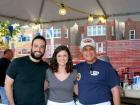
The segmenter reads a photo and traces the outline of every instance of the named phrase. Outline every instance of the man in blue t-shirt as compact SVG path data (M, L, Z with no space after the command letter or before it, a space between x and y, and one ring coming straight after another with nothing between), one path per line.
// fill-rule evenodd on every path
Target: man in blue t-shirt
M84 38L86 39L82 39L80 48L84 59L85 59L85 62L82 62L76 65L75 68L77 69L78 73L78 78L77 76L78 84L78 96L79 102L77 102L77 104L84 105L111 105L110 99L111 101L110 91L112 92L114 105L120 105L120 94L118 86L119 84L119 79L113 68L110 63L105 62L96 58L96 45L95 41L91 38Z

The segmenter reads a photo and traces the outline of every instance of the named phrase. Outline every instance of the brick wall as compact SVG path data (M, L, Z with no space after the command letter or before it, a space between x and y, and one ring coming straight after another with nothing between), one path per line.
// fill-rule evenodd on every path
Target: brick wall
M140 40L121 40L119 41L107 41L107 54L109 57L112 64L114 68L119 69L121 67L125 67L130 69L135 72L140 72Z

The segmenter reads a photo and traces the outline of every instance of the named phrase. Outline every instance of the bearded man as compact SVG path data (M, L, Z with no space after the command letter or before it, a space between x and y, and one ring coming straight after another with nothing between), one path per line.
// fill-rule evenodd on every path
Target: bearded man
M42 58L45 52L46 46L46 39L42 36L37 36L32 40L31 53L29 56L26 56L14 59L9 66L6 72L5 87L6 93L9 103L9 105L46 105L45 101L44 90L44 85L46 69L49 67L47 63L42 61Z

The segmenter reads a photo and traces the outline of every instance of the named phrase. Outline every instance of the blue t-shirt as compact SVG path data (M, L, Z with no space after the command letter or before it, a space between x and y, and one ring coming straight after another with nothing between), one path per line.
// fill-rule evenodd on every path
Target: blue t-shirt
M78 95L79 101L83 104L96 104L108 101L111 99L110 93L111 89L112 88L117 85L119 85L119 78L116 73L112 66L108 63L97 59L93 64L89 64L85 62L82 62L76 65L75 68L77 69L78 73L78 78L77 76L78 82L78 87L79 91Z

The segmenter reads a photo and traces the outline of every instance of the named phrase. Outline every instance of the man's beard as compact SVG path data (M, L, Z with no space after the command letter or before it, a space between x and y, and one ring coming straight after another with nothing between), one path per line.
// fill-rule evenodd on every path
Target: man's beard
M43 59L42 58L44 54L45 53L43 53L39 51L34 51L34 53L31 49L31 54L32 58L36 59L37 60Z

